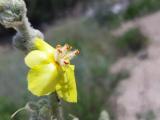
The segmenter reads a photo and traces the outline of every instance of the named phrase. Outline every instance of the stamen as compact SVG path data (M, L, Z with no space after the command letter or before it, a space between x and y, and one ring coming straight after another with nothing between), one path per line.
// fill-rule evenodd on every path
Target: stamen
M65 44L62 48L62 50L64 53L68 51L70 47L68 44Z
M78 50L76 50L74 51L75 55L79 55L80 53L80 51Z
M67 49L68 50L72 49L71 48L71 46L70 46L67 44L66 43Z
M54 52L54 57L56 61L58 61L59 55L57 49L55 53Z
M69 50L70 48L71 47L67 44L64 45L66 46L64 46L66 50Z
M70 63L64 60L64 64L66 65Z
M56 47L56 49L59 48L63 47L62 46L58 44Z
M56 47L55 60L62 66L70 64L70 60L74 57L80 53L79 50L77 50L71 51L72 47L67 44L63 45L65 46L57 45Z
M71 48L69 48L71 51L72 47L73 46L68 46Z
M69 59L70 60L74 57L76 56L75 51L72 51L67 54L66 55L64 58L65 59Z
M59 53L62 53L62 51L59 47L57 50Z

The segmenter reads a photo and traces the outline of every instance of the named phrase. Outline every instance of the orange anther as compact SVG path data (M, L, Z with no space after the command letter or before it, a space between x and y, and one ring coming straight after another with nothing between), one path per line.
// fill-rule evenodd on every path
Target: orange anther
M61 48L61 45L57 45L56 48Z
M59 53L62 53L62 51L59 47L57 50Z
M64 65L65 63L66 65L70 63L66 61L64 61Z
M75 51L75 55L77 55L81 53L79 52L81 51L77 50Z
M67 44L65 44L67 50L70 49L70 46Z

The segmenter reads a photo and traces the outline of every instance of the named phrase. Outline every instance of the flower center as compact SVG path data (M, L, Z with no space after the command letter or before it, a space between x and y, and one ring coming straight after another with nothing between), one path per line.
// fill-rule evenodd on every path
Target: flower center
M62 66L64 66L70 64L70 60L74 58L72 57L74 57L80 53L79 50L76 50L72 51L72 47L67 44L63 45L65 46L57 45L56 48L55 57L54 55L55 59L56 63L57 62Z

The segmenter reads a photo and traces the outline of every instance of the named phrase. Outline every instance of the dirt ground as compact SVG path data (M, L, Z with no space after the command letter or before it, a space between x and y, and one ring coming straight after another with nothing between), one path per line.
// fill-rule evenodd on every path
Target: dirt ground
M130 71L130 77L122 81L119 85L116 90L117 94L112 96L111 99L112 100L115 107L115 110L117 114L117 119L115 120L160 120L160 12L159 12L143 17L123 24L119 29L113 32L113 34L118 35L122 34L124 32L130 28L134 27L138 27L150 40L151 43L145 51L142 51L137 55L133 57L128 57L120 59L119 61L112 66L111 71L111 72L115 74L125 69ZM145 54L147 56L146 59L141 59L141 55Z

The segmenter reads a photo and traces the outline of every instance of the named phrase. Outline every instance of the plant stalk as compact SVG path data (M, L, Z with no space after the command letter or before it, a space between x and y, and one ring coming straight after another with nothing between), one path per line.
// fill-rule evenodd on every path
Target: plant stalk
M54 119L54 117L58 119L56 120L64 120L64 116L63 111L62 102L59 98L56 93L51 93L53 94L49 95L49 100L52 112L52 116Z

